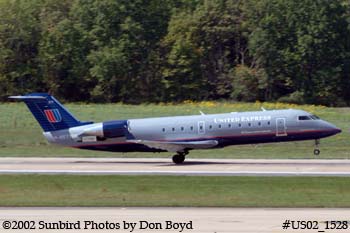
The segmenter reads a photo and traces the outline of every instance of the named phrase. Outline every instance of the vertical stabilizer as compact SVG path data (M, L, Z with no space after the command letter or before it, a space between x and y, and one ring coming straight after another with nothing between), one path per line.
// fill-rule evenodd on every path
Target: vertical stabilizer
M21 100L25 102L27 106L34 116L42 128L46 132L60 130L83 125L91 124L93 122L81 122L74 117L71 113L52 96L46 93L34 93L21 96L11 96L8 98Z

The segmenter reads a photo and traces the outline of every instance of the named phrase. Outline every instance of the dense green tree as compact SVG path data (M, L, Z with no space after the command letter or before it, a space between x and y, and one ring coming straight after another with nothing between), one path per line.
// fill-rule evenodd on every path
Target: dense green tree
M164 81L166 90L165 97L167 100L178 101L191 99L194 100L199 100L206 95L205 90L206 92L207 88L205 84L206 80L203 80L201 75L199 59L200 54L194 45L189 41L184 39L182 40L176 40L174 44L172 44L171 51L167 55L167 66L163 70Z
M40 24L39 20L40 6L42 1L38 0L28 1L15 0L13 1L0 1L0 98L4 99L9 95L14 94L18 94L29 91L36 91L41 90L42 86L41 75L38 62L38 45L40 41Z
M197 88L196 99L209 98L217 99L229 97L232 91L231 81L229 77L230 70L237 64L244 64L249 62L247 50L247 43L248 29L244 26L243 1L237 0L233 1L223 0L204 0L200 5L199 3L195 9L177 13L172 18L169 25L169 32L165 39L165 46L169 49L168 58L168 65L165 71L166 76L173 84L169 88L174 90L179 83L183 83L187 76L187 82L196 81L191 85L191 89ZM192 49L193 56L188 56L188 49ZM198 62L193 60L196 55ZM174 60L173 54L177 54ZM181 69L184 69L181 76ZM182 49L185 45L187 49ZM185 52L182 56L181 51ZM174 68L175 72L171 71Z
M94 83L92 82L88 72L89 68L86 57L89 52L89 48L90 44L79 25L75 25L70 16L71 4L69 0L63 1L47 0L43 6L40 15L42 39L39 45L39 57L43 75L43 80L49 92L63 99L72 100L87 100L90 96L89 94L90 88Z
M336 103L342 88L340 83L345 55L344 51L346 51L345 40L349 35L346 24L344 8L340 1L316 0L291 1L287 0L278 0L268 1L262 0L260 5L261 9L256 10L259 16L255 22L256 26L250 39L250 46L251 52L257 61L266 71L268 75L268 82L271 95L270 94L269 99L274 99L286 94L291 93L296 91L304 93L304 97L307 102L327 104Z
M238 65L231 71L232 83L234 89L231 95L232 98L239 101L252 102L258 100L264 100L264 96L266 87L266 75L264 69L250 68L244 65Z
M47 91L65 100L76 101L126 102L130 103L214 99L231 99L243 101L261 100L318 103L330 105L350 105L350 10L349 0L300 0L296 1L284 0L66 0L0 0L0 100L4 100L8 95L26 93L34 91Z
M147 72L155 63L154 54L158 47L160 39L166 34L168 19L170 17L171 1L150 0L152 1L141 0L129 1L102 0L100 1L77 1L73 9L75 15L76 23L80 24L91 42L92 48L88 56L88 60L90 64L90 73L92 78L96 80L96 85L92 92L92 98L96 100L138 102L151 99L158 99L152 85L158 83L153 80L158 78L157 73L151 73ZM138 95L133 95L130 93L138 93Z

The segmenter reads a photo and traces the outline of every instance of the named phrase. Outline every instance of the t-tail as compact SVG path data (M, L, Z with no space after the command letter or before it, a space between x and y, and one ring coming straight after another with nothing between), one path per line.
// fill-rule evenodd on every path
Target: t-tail
M46 93L33 93L22 96L10 96L11 99L16 99L24 101L27 106L38 122L44 131L44 132L48 132L66 129L73 127L85 125L94 123L92 122L82 122L78 120L61 104L52 96Z

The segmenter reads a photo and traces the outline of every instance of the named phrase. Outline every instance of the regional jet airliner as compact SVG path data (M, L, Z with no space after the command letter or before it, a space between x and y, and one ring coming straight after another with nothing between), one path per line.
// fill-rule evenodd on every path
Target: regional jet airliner
M251 112L235 112L220 114L203 114L188 116L179 116L137 119L116 120L97 123L79 121L62 105L51 95L44 93L33 93L22 96L12 96L8 98L23 100L44 131L44 136L50 143L83 149L119 152L162 152L167 151L176 153L173 157L173 162L177 164L183 163L190 150L220 148L232 145L266 143L305 140L315 140L314 154L319 155L318 143L321 138L332 136L342 131L332 124L325 121L316 116L301 110L266 110Z

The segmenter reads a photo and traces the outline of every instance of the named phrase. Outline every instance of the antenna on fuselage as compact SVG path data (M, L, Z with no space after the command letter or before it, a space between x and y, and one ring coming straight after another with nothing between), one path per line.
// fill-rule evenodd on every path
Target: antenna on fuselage
M261 107L262 112L263 111L265 111L267 110L263 107Z

